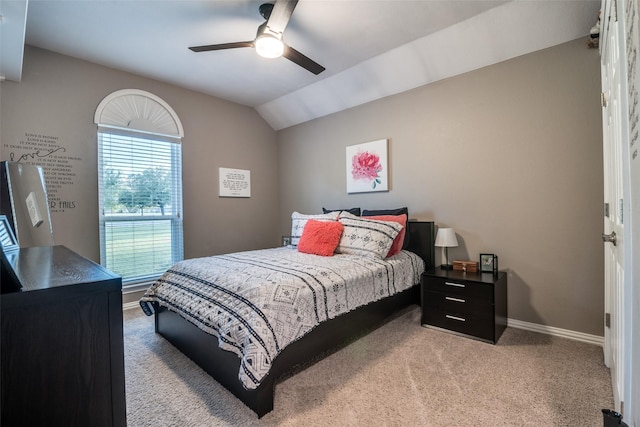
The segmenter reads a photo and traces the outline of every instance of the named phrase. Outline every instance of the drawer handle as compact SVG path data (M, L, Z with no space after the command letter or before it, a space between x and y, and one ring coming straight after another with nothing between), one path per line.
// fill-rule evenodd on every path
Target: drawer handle
M467 320L463 318L450 315L446 315L445 317L449 319L455 320L459 321L464 322Z
M445 285L457 287L465 288L465 286L466 285L457 283L451 282L445 282Z
M466 300L458 298L457 298L446 296L445 299L451 301L462 303L465 303L466 301Z

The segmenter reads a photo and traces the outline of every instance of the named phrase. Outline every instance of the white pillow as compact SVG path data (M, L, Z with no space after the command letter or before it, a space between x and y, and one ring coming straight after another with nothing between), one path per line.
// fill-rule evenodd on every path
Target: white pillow
M339 220L343 225L344 229L340 241L336 249L336 253L359 255L384 259L386 256L395 238L402 229L402 225L394 221L385 221L366 219L366 217L358 217L343 211L340 213Z
M313 219L321 221L337 221L340 212L336 212L338 211L324 214L302 214L298 212L293 212L291 216L292 220L291 239L291 243L293 246L297 246L303 231L304 227L308 219Z

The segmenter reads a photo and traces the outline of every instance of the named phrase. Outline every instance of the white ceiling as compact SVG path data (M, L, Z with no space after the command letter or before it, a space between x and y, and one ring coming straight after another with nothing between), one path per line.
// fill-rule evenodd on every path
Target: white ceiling
M21 49L24 43L181 86L255 108L274 129L280 129L402 91L587 35L595 22L600 0L522 0L506 1L462 0L303 0L299 1L283 37L288 44L325 67L326 71L317 76L283 58L263 59L250 48L197 53L187 50L189 46L252 40L262 20L257 7L268 0L140 0L118 1L96 0L2 0L0 10L2 16L2 73L8 79L20 81ZM26 25L20 25L20 9L26 12Z

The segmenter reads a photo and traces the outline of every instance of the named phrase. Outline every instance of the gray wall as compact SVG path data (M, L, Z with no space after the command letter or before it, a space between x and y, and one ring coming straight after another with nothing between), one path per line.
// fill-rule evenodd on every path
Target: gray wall
M104 97L117 90L128 88L146 90L165 100L176 112L183 124L185 135L183 142L183 173L185 257L189 258L233 251L270 247L279 244L280 237L276 230L278 207L273 201L278 199L276 133L253 109L185 89L36 48L26 46L22 83L1 82L1 104L0 160L9 160L10 154L27 133L55 136L68 151L83 160L74 164L74 183L65 190L76 206L61 213L52 213L55 243L64 245L93 260L99 261L98 203L97 194L97 133L93 118L97 106ZM245 169L251 170L251 199L218 198L218 167Z
M181 118L186 132L183 145L185 225L185 254L186 258L277 245L281 234L289 234L291 211L318 212L322 206L380 208L408 205L412 217L456 228L461 246L450 251L450 259L477 259L480 252L498 253L501 268L509 270L509 318L602 335L603 292L602 231L602 172L599 63L598 52L586 49L581 39L339 113L275 133L252 109L156 81L31 47L26 48L22 83L4 82L0 83L0 160L8 160L10 146L29 132L55 135L82 157L72 191L79 204L75 209L51 216L57 241L96 261L99 257L97 212L96 129L92 119L97 105L108 93L125 88L148 90L168 102ZM347 195L345 183L345 146L389 137L390 192ZM249 199L218 199L217 167L251 169L253 196Z
M278 132L280 205L280 230L287 235L292 211L318 212L322 207L339 208L359 206L365 208L408 207L412 218L435 221L437 225L455 228L461 246L449 251L450 259L478 259L480 253L497 253L501 269L508 269L508 300L509 318L603 336L603 250L601 241L603 186L602 164L599 54L586 48L584 38L574 41L338 113ZM345 146L384 138L389 138L390 192L346 195Z

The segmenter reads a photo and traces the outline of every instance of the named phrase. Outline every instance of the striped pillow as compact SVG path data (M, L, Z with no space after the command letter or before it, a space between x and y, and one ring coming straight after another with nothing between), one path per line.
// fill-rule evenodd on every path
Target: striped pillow
M350 254L384 259L388 253L398 233L402 230L403 226L397 222L393 221L387 221L373 220L355 216L343 211L341 212L338 220L343 224L344 228L340 241L336 249L336 253Z
M309 219L312 219L322 221L337 221L340 212L332 212L324 214L314 214L312 215L302 214L298 212L293 212L291 216L292 220L291 243L293 246L297 246L302 235L303 230L306 223Z

